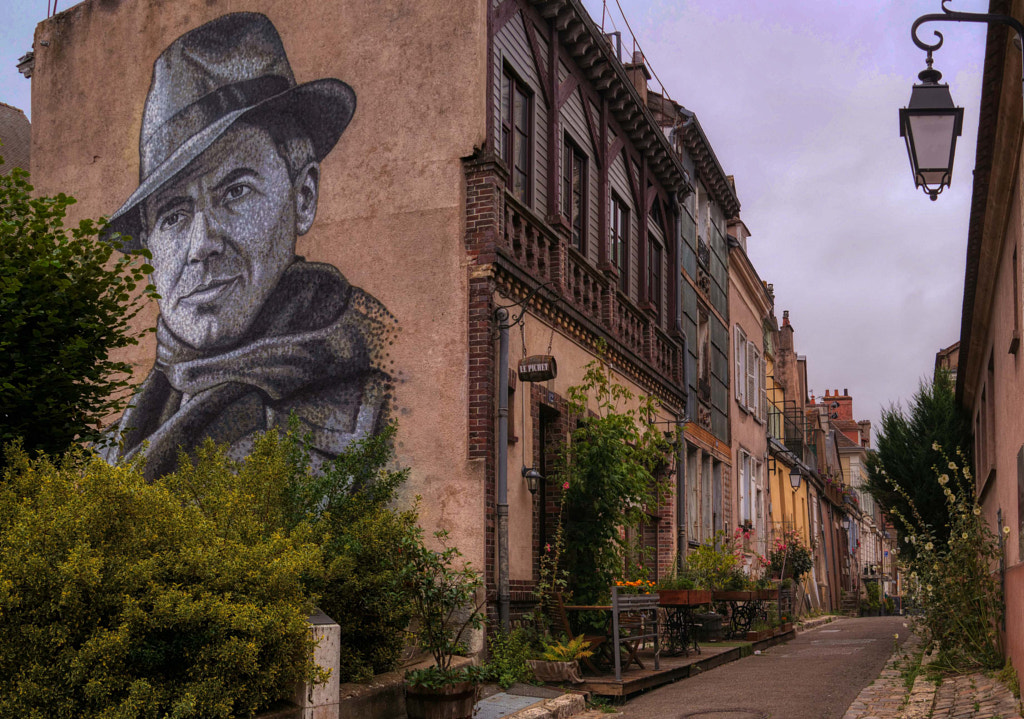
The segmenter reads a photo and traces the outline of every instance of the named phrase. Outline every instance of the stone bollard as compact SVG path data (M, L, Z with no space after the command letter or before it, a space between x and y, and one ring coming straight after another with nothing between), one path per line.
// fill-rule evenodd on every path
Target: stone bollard
M301 710L301 719L339 719L340 686L339 681L340 645L340 626L323 612L318 611L308 619L313 639L318 642L314 654L314 661L322 668L330 671L330 676L325 684L303 683L297 687L293 701Z

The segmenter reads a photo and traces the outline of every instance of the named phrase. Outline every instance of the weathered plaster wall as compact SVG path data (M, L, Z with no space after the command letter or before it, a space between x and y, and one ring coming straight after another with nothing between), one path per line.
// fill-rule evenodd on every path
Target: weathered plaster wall
M351 85L358 98L354 119L323 163L318 216L309 234L299 238L297 254L337 266L350 282L375 296L396 318L400 330L389 350L395 382L393 412L399 422L398 461L413 468L406 495L422 495L423 525L447 527L466 556L482 568L484 558L482 469L467 460L467 282L464 264L464 178L460 158L470 155L485 136L486 18L484 3L419 1L299 3L283 0L87 0L37 27L35 73L33 79L33 182L40 193L66 192L78 197L75 218L112 214L138 185L140 121L155 58L167 45L187 31L231 11L266 13L279 32L298 83L333 76ZM151 334L127 355L141 380L153 364L155 341ZM153 326L158 312L152 305L138 319L142 326Z

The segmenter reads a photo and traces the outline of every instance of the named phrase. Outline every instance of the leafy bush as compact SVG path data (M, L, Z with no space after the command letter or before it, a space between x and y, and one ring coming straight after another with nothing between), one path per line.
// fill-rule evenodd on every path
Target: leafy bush
M150 330L135 331L130 324L143 305L144 297L155 297L155 287L146 283L145 275L153 270L139 256L117 254L112 246L96 239L104 225L87 219L71 230L64 227L65 214L75 200L61 193L55 197L33 197L27 173L17 168L0 178L0 399L0 447L20 438L27 450L61 454L76 440L96 440L102 420L123 408L131 365L110 358L110 350L137 344L139 336ZM145 249L137 254L150 257Z
M526 682L535 678L527 662L533 652L533 635L527 628L517 627L507 632L499 629L493 632L488 640L489 656L486 667L490 679L498 683L501 688L505 689L517 682Z
M551 640L545 643L541 656L545 661L566 662L591 657L595 652L589 648L590 644L582 634L566 641Z
M687 556L682 574L690 578L698 588L712 590L741 590L746 588L747 578L742 570L740 560L740 549L735 538L731 538L725 531L718 531L714 537L704 542Z
M785 575L798 581L813 568L813 547L803 545L798 530L786 529L776 541L774 547L769 554L769 565L768 572L773 576L781 578Z
M460 565L461 551L447 544L448 533L444 530L433 533L441 547L440 551L425 547L419 532L406 539L403 549L410 563L405 576L412 592L415 610L414 615L419 621L416 637L420 648L433 656L436 665L408 673L407 681L414 686L437 687L464 681L477 681L480 677L479 668L467 667L452 669L453 656L466 654L468 648L463 639L468 628L479 629L483 624L484 616L475 600L477 591L483 584L483 578L465 562Z
M954 491L950 488L973 487L965 456L957 451L958 462L950 460L936 442L932 449L943 457L944 465L934 468L934 481L945 498L948 524L937 531L926 523L909 494L894 480L889 486L902 497L913 514L906 516L894 509L903 526L912 529L904 541L916 549L909 562L912 599L920 611L922 628L927 639L937 644L940 653L932 663L933 669L963 672L1000 669L1003 665L998 636L998 628L1003 616L1002 590L994 569L1001 555L1000 543L986 523L971 491ZM940 544L937 534L947 538L945 543Z
M242 482L236 486L207 468L227 460L214 451L183 476L146 483L139 462L113 467L80 451L69 453L58 463L11 448L0 494L0 716L126 719L137 717L245 717L274 701L290 695L296 682L313 674L307 619L312 606L302 578L319 570L320 549L300 536L270 530L263 514L270 495ZM202 506L183 490L190 485L207 487Z
M652 418L656 415L657 403L653 397L636 397L616 380L604 361L593 361L586 366L583 382L568 389L569 411L579 422L564 450L559 475L563 483L564 503L564 560L575 602L586 604L595 603L607 598L611 583L622 573L629 544L624 528L637 528L646 516L646 509L657 505L660 484L656 476L672 448Z
M395 428L392 424L380 433L348 445L339 456L313 472L304 440L293 427L283 435L271 431L260 437L246 461L239 467L209 442L199 453L194 463L183 457L179 471L167 480L180 486L180 491L225 525L234 524L234 500L220 499L221 493L241 491L262 521L262 533L295 533L322 548L322 564L303 578L308 592L318 598L318 608L337 621L341 629L339 681L367 681L375 674L395 669L404 647L404 632L412 615L412 596L405 578L410 559L401 552L406 542L416 537L416 510L399 511L391 507L397 488L407 479L408 471L388 471Z

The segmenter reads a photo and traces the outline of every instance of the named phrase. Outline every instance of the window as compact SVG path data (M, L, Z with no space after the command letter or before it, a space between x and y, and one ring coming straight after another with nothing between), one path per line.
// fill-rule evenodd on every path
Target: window
M614 191L611 197L610 220L610 258L619 273L619 286L621 291L628 295L629 287L628 262L630 245L629 240L630 219L628 207Z
M649 300L656 310L656 315L660 321L661 316L662 294L662 247L651 237L648 242L648 284Z
M756 344L749 340L738 324L734 328L734 359L735 369L734 376L735 386L734 391L735 397L740 406L752 414L760 421L765 421L767 412L766 383L766 364Z
M509 169L513 195L525 204L532 203L532 94L527 86L507 69L503 72L501 94L501 148L502 156Z
M586 156L570 138L566 136L564 146L564 159L562 167L562 212L570 227L572 243L577 250L585 253L586 225L586 195L587 165Z
M712 531L713 523L712 484L712 458L710 454L704 453L701 469L701 537L705 541L713 537Z
M750 456L747 452L740 450L738 463L740 467L739 478L739 487L740 523L744 525L752 519L751 512L751 498L750 491L751 481L752 461Z

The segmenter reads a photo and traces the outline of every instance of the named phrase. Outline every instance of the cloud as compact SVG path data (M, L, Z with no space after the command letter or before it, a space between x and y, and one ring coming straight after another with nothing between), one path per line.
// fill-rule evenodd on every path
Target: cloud
M959 25L942 27L947 43L936 56L936 65L950 82L955 101L966 108L964 135L959 141L953 184L934 204L914 188L898 123L898 109L906 104L924 58L908 37L913 18L936 10L933 2L892 3L879 0L844 4L789 0L767 3L731 0L647 3L625 0L622 5L648 60L673 99L696 112L725 171L735 176L744 221L752 233L747 247L761 277L775 286L777 314L790 310L798 353L807 355L810 387L818 391L848 388L855 399L855 414L878 425L881 407L911 398L921 377L932 373L935 352L958 340L965 254L984 41L984 29ZM984 10L980 0L965 0L957 10ZM588 0L589 10L600 23L601 4ZM623 25L616 9L609 12L620 29Z

